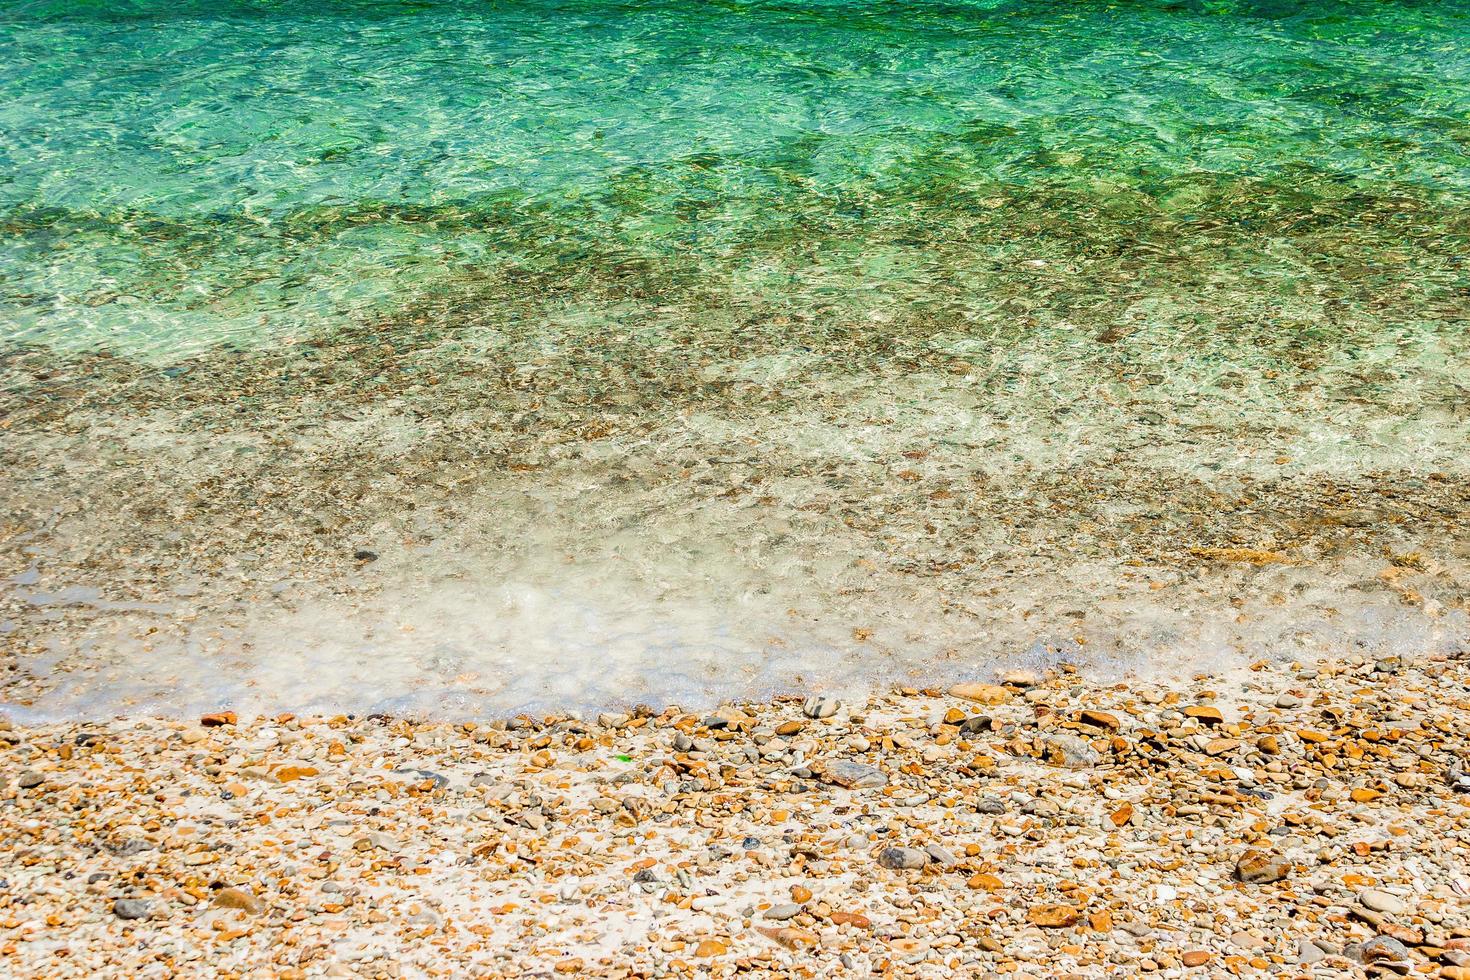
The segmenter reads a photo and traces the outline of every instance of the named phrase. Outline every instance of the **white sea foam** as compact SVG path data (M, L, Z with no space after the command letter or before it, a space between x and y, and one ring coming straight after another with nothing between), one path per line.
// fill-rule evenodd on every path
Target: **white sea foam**
M868 568L834 539L826 556L750 537L751 548L713 523L674 537L654 527L601 539L574 540L586 528L554 516L511 549L494 528L465 528L422 547L388 554L327 591L280 582L247 602L197 613L186 594L172 608L142 607L115 614L104 631L61 634L51 655L30 665L57 683L38 703L4 708L18 719L192 713L228 706L248 712L337 711L476 717L533 709L593 709L638 703L708 706L724 698L819 690L858 698L876 685L989 677L1000 668L1074 662L1100 676L1183 676L1201 669L1227 669L1257 658L1298 659L1344 654L1416 656L1459 649L1470 639L1465 613L1344 584L1371 581L1376 565L1365 560L1332 567L1231 568L1180 576L1147 571L1131 574L1106 561L999 571L966 597L946 593L932 583ZM98 602L94 589L34 591L24 593L37 604Z

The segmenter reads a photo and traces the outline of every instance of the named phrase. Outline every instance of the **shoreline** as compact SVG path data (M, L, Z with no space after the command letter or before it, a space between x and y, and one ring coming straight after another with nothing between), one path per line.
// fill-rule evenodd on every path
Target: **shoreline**
M15 975L426 976L1042 976L1412 975L1470 979L1470 765L1470 661L1451 657L1411 661L1343 658L1310 664L1258 663L1230 678L1201 674L1189 683L1092 681L1075 667L930 690L902 688L857 702L789 696L690 714L674 709L463 724L379 717L157 719L15 726L0 721L0 837L11 857L0 893L0 964Z

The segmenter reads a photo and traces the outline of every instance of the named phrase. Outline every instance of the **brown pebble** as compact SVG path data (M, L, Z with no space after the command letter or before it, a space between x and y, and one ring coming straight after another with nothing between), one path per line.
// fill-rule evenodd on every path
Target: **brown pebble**
M1292 868L1292 863L1279 855L1250 848L1241 856L1236 865L1235 876L1238 880L1246 883L1259 884L1269 883L1281 880L1289 874Z
M700 942L694 954L698 958L708 958L726 953L728 949L725 943L714 939L707 939Z
M995 705L1004 703L1010 700L1012 696L1011 691L1004 687L992 684L977 682L968 682L955 685L949 689L949 695L987 705Z
M1027 918L1032 924L1045 928L1065 928L1076 924L1080 918L1079 910L1069 905L1061 904L1047 904L1032 907L1028 912Z
M1117 730L1120 726L1120 721L1115 715L1105 712L1088 709L1078 712L1076 720L1082 724L1111 731Z
M212 902L216 907L237 909L256 914L260 909L257 899L247 891L234 887L226 887L215 891L212 897Z

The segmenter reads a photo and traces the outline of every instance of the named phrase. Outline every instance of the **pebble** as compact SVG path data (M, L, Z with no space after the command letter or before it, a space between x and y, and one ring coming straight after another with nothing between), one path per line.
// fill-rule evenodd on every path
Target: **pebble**
M1022 669L1012 669L1004 671L999 674L999 679L1003 685L1021 688L1028 688L1036 686L1042 682L1042 678L1036 672Z
M1009 701L1013 695L1005 686L978 682L967 682L954 685L949 690L950 695L967 700L987 705L999 705Z
M233 887L223 887L214 892L212 898L212 903L218 907L238 909L252 913L256 913L260 911L259 903L252 894L242 889Z
M1097 765L1101 758L1099 753L1085 740L1065 732L1053 732L1044 737L1046 761L1054 765L1072 769L1085 769Z
M1218 708L1208 705L1194 705L1183 708L1183 714L1187 717L1195 719L1207 727L1214 727L1223 723L1223 714Z
M152 910L152 902L145 899L118 899L113 904L113 912L119 919L130 920L142 919L150 915Z
M803 713L807 718L816 719L828 718L836 714L841 706L838 700L824 696L810 696L804 702L802 708Z
M837 786L849 789L865 789L880 788L888 784L888 778L881 770L869 765L840 759L824 761L821 765L820 775L823 780Z
M1077 719L1081 724L1109 731L1116 731L1120 726L1120 720L1115 714L1089 709L1078 712Z
M916 848L900 847L885 848L879 855L878 862L882 867L892 870L913 870L920 869L926 866L930 859L927 852Z
M1304 965L1315 964L1325 958L1328 954L1316 944L1307 940L1300 940L1298 944L1298 952L1297 963Z
M1243 853L1235 865L1234 874L1236 879L1242 882L1254 884L1263 884L1279 881L1288 876L1292 869L1292 863L1279 854L1251 849Z
M1081 917L1079 910L1070 905L1060 904L1045 904L1036 906L1028 910L1027 918L1032 924L1045 928L1065 928L1075 925Z
M1344 948L1343 955L1356 962L1367 964L1381 963L1385 961L1409 963L1410 955L1408 948L1400 941L1392 937L1380 935L1364 942L1350 945Z
M1403 915L1410 911L1411 905L1401 898L1381 889L1369 888L1361 891L1358 896L1360 902L1369 909L1390 915Z

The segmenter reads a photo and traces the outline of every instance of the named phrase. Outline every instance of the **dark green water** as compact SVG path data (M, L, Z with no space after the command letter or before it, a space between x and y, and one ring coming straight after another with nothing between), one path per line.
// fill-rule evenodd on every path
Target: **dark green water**
M1346 649L1413 654L1466 644L1470 418L1470 4L1389 2L969 3L149 3L8 3L0 13L0 466L0 602L12 704L58 713L218 704L380 706L452 711L679 697L968 674L1020 660L1175 666Z

